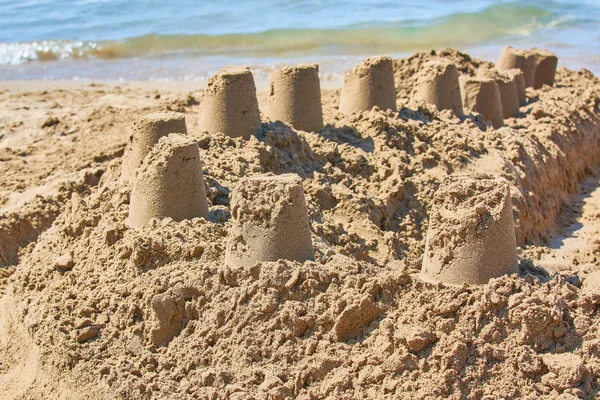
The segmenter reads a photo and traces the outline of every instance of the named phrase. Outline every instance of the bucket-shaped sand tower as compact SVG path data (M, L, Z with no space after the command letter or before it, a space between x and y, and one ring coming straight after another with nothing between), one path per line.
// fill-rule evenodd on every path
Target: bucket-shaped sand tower
M318 69L317 64L302 64L294 66L287 66L273 71L271 78L267 113L270 119L282 121L300 130L311 132L319 132L323 127L323 117Z
M293 173L283 175L262 175L246 178L235 187L231 196L232 224L228 237L225 264L234 267L249 267L258 262L283 259L299 261L314 260L314 253L308 216L301 178Z
M544 49L532 49L531 52L535 55L536 61L535 78L533 88L538 89L545 85L552 86L554 83L558 60L557 56L549 51Z
M239 137L248 138L258 132L261 126L260 114L256 94L256 88L252 73L248 67L225 67L209 79L207 88L203 95L201 103L200 129L212 133L220 132L231 137Z
M464 107L473 111L481 114L485 120L489 120L496 129L503 126L503 114L501 98L497 83L494 79L483 77L461 77L461 91Z
M370 110L376 106L383 110L397 110L392 58L385 56L379 57L371 57L361 63L346 74L341 93L339 110L345 114L350 114Z
M421 274L423 280L433 283L442 283L447 285L484 284L493 278L518 272L515 234L509 184L505 179L475 172L474 174L450 176L443 181L435 195L430 215L425 251Z
M166 112L149 114L134 123L132 133L126 146L123 159L121 178L124 181L131 181L135 175L135 171L139 167L146 156L161 137L166 136L171 133L176 133L187 134L187 129L184 115L180 113Z
M139 168L134 180L131 196L128 223L131 227L140 228L153 218L161 219L167 217L177 221L199 217L207 217L208 213L207 199L198 146L197 142L186 136L178 134L171 134L166 137L161 138L157 144L153 147Z
M523 72L519 69L511 69L506 71L510 73L514 76L517 88L517 92L519 100L519 105L522 106L527 103L526 94L526 86L524 77Z
M438 110L451 110L459 117L463 115L463 110L459 80L459 74L455 65L449 62L442 60L435 60L426 62L419 73L413 98L418 101L423 101L436 106Z
M495 67L500 70L508 70L516 68L521 70L523 73L526 87L530 87L534 86L535 75L536 71L536 59L535 55L531 54L526 50L516 49L510 46L506 46L503 50Z
M522 74L520 70L513 69L504 71L495 69L483 69L478 72L478 76L495 79L500 95L504 119L515 117L519 114L520 103L517 82L517 76L510 71L518 71Z

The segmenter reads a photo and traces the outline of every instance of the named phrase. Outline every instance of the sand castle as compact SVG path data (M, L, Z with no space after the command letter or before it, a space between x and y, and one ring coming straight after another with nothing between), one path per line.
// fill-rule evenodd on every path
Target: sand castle
M131 195L128 223L131 227L140 228L153 218L161 219L167 217L177 221L199 217L207 217L208 213L207 200L198 146L197 142L190 138L179 134L171 134L166 137L161 138L157 144L153 147L141 165L133 182L133 187Z
M509 183L505 179L479 173L451 176L445 179L434 196L426 242L425 252L421 274L423 280L434 283L441 282L448 285L477 284L485 284L492 278L518 272L515 233Z
M478 76L483 77L491 78L495 80L499 90L503 113L503 118L505 119L515 117L519 114L520 101L519 96L517 80L517 76L510 71L514 71L516 69L504 71L493 69L483 69L478 72ZM521 71L517 70L521 75L522 75Z
M231 196L232 224L228 238L225 259L226 265L237 267L251 266L257 262L283 259L299 261L314 260L314 252L312 244L310 227L301 178L294 174L277 175L261 175L243 179L233 191Z
M503 50L495 67L500 70L520 69L523 73L526 87L530 87L534 86L535 75L536 71L536 59L535 55L531 54L526 50L516 49L510 46L506 46Z
M248 67L228 67L220 69L217 74L209 79L207 88L202 97L201 108L200 129L211 133L220 132L232 137L248 138L258 132L261 126L260 114L253 75Z
M345 114L370 110L374 107L378 107L383 110L397 110L392 58L385 56L380 57L371 57L361 63L346 74L341 93L339 110Z
M503 126L503 114L502 103L498 86L495 80L491 78L481 77L460 77L461 91L464 107L481 114L485 120L489 120L496 129Z
M547 50L541 49L532 49L531 52L535 54L536 60L535 78L533 86L535 89L539 89L544 85L552 86L554 83L558 60L556 55Z
M455 65L445 60L427 62L420 71L413 98L418 101L423 101L436 106L440 110L450 109L458 116L463 116L463 110L459 80L459 74Z
M180 113L165 112L149 114L133 124L133 132L128 141L123 157L123 161L121 177L121 181L131 181L135 175L135 171L139 167L146 156L161 137L166 136L171 133L176 133L187 134L187 129L184 115Z
M323 116L321 100L321 93L318 72L318 66L314 64L301 64L294 66L287 66L276 70L272 73L268 103L269 103L267 115L273 120L279 120L289 124L299 130L316 132L323 128Z

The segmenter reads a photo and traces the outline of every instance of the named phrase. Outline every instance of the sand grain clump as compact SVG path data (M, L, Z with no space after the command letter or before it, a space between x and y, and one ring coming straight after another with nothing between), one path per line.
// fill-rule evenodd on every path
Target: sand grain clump
M159 140L159 142L150 152L139 169L134 181L132 192L128 223L133 227L140 228L154 218L160 219L169 217L176 221L200 217L207 217L208 213L207 199L199 153L198 145L193 139L180 135L172 134Z
M509 185L506 180L479 173L467 175L457 175L446 178L434 196L433 208L430 213L430 221L421 276L425 281L440 282L451 285L474 284L485 284L492 278L518 272L514 226Z
M318 71L318 66L314 64L302 64L300 65L283 67L274 71L271 77L268 112L269 117L273 120L281 120L299 130L317 132L323 128L323 114L321 100L321 94Z
M142 163L145 157L161 138L171 133L176 133L187 134L187 129L185 117L182 113L164 112L159 113L153 113L146 116L134 123L132 135L129 138L123 157L123 163L121 177L122 181L131 181L135 175L135 172Z
M436 106L438 110L444 110L448 109L453 111L456 116L463 116L463 109L460 88L458 71L455 65L449 62L443 61L432 61L427 63L423 66L416 84L415 92L413 98Z
M391 58L385 56L380 57L371 57L361 63L346 74L341 93L339 110L345 114L350 114L370 110L375 107L385 110L397 110L394 80L393 64Z
M250 67L227 67L221 69L217 74L209 79L207 88L202 97L201 106L200 129L213 134L219 132L231 137L241 137L247 139L258 132L261 126L261 122L254 79Z
M247 178L240 183L233 191L231 200L233 223L229 236L225 258L225 264L232 266L243 266L250 267L257 262L278 260L282 259L296 261L314 260L314 252L311 239L311 234L301 179L297 175L291 174L276 176L258 176Z

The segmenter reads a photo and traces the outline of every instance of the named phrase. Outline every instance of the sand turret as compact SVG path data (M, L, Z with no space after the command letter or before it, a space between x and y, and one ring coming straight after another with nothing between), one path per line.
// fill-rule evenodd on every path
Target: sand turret
M530 87L534 86L536 67L536 59L535 55L531 54L526 50L516 49L510 46L506 46L503 50L495 67L500 70L509 70L515 68L520 69L523 73L526 87Z
M412 97L416 100L435 105L438 110L451 110L459 117L463 115L463 110L459 80L459 74L455 65L449 62L442 60L434 60L426 63L422 68L417 79L416 88Z
M511 118L518 116L520 104L517 82L517 76L510 71L518 71L522 74L520 70L515 70L515 69L503 71L495 69L483 69L478 72L478 76L482 77L493 78L496 82L500 95L504 119Z
M232 222L228 238L225 259L227 265L237 267L249 267L258 262L283 259L299 261L314 260L314 253L308 216L302 184L300 177L294 174L277 175L261 175L244 179L234 189L231 196Z
M351 114L356 112L367 111L376 106L383 110L397 110L392 59L386 56L380 57L371 57L361 63L346 74L343 85L341 94L339 110L345 114Z
M519 100L519 105L522 106L527 103L526 92L526 86L524 76L520 69L511 69L506 72L510 72L514 77L517 88L517 92Z
M158 142L160 138L166 136L171 133L176 133L187 134L187 129L184 115L180 113L166 112L149 114L133 124L133 131L126 146L123 157L123 161L121 177L122 181L131 181L135 175L135 172L154 145Z
M463 100L463 105L465 108L481 114L485 120L489 120L496 129L503 126L503 115L502 104L499 90L495 80L491 78L481 77L461 77L461 92Z
M258 132L261 126L260 114L256 94L256 90L253 75L248 67L227 67L222 69L214 76L209 79L207 88L203 95L201 103L200 129L212 133L220 132L232 137L239 137L248 138Z
M535 78L533 88L538 89L545 85L551 86L554 84L556 71L558 62L558 59L556 55L547 50L541 49L532 49L531 52L535 55L536 61Z
M423 280L434 283L440 282L448 285L477 284L485 284L492 278L518 272L515 234L509 184L505 179L479 173L446 177L435 194L430 216L424 257L421 274Z
M169 217L177 221L199 217L207 217L208 213L207 200L198 146L197 142L186 136L171 133L169 136L161 138L143 161L133 182L128 222L130 226L140 228L153 218L163 219Z
M312 132L319 132L323 127L323 117L318 69L317 64L302 64L294 66L288 66L275 70L271 77L270 89L267 113L270 119L285 122L300 130Z

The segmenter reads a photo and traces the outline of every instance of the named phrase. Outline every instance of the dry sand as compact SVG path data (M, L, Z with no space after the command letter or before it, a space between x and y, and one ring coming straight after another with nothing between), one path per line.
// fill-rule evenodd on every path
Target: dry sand
M459 118L451 111L424 104L407 109L420 65L442 58L452 61L462 75L474 76L493 65L452 50L419 53L404 60L393 60L399 111L374 110L345 115L337 111L341 90L321 91L325 128L319 133L297 131L280 122L263 123L257 136L246 139L200 130L201 91L155 90L149 87L84 86L26 91L0 88L0 264L0 384L5 398L49 399L296 398L303 399L412 398L595 398L599 392L600 344L598 249L593 226L582 235L585 252L567 254L556 241L573 223L597 224L600 216L588 206L576 216L583 183L600 168L600 82L588 71L557 70L555 87L527 88L527 103L499 129L493 129L478 113ZM509 182L520 273L495 278L482 285L447 286L424 283L419 277L435 192L447 175L476 172L499 175ZM198 143L209 208L207 218L152 220L140 230L127 226L131 187L120 182L121 158L134 121L150 112L178 111L185 114L188 133ZM224 265L228 236L234 226L232 190L245 178L266 173L299 175L302 181L315 261L268 261L238 268ZM267 104L268 93L258 93L261 109ZM568 260L559 268L549 259Z

